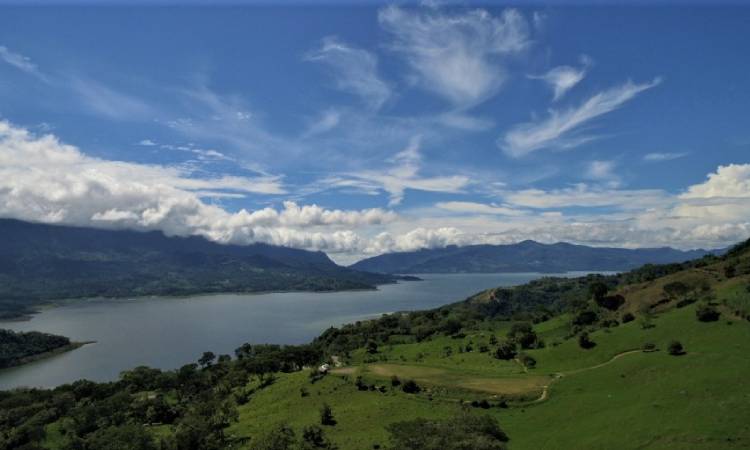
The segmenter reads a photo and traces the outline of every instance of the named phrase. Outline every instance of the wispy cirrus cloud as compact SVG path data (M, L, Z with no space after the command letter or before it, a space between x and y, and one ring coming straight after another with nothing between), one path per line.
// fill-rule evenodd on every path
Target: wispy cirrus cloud
M419 174L421 163L420 144L421 138L417 136L412 138L408 146L388 160L390 167L382 170L363 170L335 176L329 178L323 182L331 188L349 188L372 194L382 191L386 192L390 195L389 206L397 205L402 202L406 189L432 192L459 193L470 184L470 179L464 175L444 176L423 176Z
M153 120L158 114L157 108L150 103L135 95L128 94L89 78L80 76L75 76L66 81L69 85L79 100L90 112L110 119L146 122Z
M518 216L527 215L526 211L505 205L487 204L477 202L463 201L450 201L446 202L439 202L435 204L436 208L447 211L460 214L466 214L470 215L474 214L489 215L512 216Z
M647 162L657 162L668 161L681 158L689 154L686 152L655 152L644 155L643 160Z
M378 73L378 60L374 54L366 50L355 47L342 41L336 37L330 36L323 39L320 47L307 53L304 58L308 61L325 63L333 68L337 87L341 90L360 96L371 109L379 109L391 96L391 87L381 79Z
M546 148L572 148L596 138L589 135L570 135L583 125L603 115L615 110L644 91L652 88L661 83L661 78L656 78L650 82L639 84L629 81L623 84L598 93L587 100L579 106L562 111L551 109L547 119L519 124L514 127L498 140L498 144L505 153L512 157L521 157L538 150Z
M38 66L28 57L12 51L8 48L6 46L0 45L0 59L6 63L17 69L27 73L37 78L42 81L48 82L47 76L39 70Z
M581 68L569 66L559 66L552 69L542 75L529 75L528 78L541 80L548 84L553 91L553 102L558 100L563 97L566 93L584 79L590 66L592 65L592 59L584 54L581 58Z
M520 53L530 46L530 34L528 22L518 10L508 9L496 16L482 9L451 13L434 8L427 10L404 9L391 5L381 10L378 16L380 24L393 38L390 48L402 55L412 70L417 81L422 87L443 97L457 107L464 108L480 103L496 93L509 76L502 61L509 56Z

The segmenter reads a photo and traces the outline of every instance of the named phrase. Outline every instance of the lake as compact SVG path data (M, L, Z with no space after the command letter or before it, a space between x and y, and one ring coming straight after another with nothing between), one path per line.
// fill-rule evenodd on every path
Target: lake
M115 380L121 371L142 365L166 369L172 369L197 360L204 351L233 354L234 349L246 342L257 343L297 344L309 342L327 328L396 311L428 309L461 300L485 288L522 284L543 275L534 273L513 274L430 274L418 275L424 280L380 286L379 290L317 293L216 294L183 298L150 298L78 301L67 305L44 310L29 321L19 322L0 322L0 327L20 331L36 330L67 336L76 341L97 341L79 349L22 366L0 371L0 390L21 386L51 387L84 378L96 381ZM577 276L583 273L567 273L560 276Z

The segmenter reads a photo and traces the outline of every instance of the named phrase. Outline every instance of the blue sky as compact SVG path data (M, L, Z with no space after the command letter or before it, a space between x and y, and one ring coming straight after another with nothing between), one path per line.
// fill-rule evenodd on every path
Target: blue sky
M458 244L514 242L523 239L634 247L669 245L684 248L724 246L750 235L750 59L748 55L750 8L742 6L568 7L556 2L528 7L462 4L400 4L185 7L0 7L0 216L50 222L121 228L161 229L170 234L200 234L221 242L264 242L323 250L342 263L383 252Z

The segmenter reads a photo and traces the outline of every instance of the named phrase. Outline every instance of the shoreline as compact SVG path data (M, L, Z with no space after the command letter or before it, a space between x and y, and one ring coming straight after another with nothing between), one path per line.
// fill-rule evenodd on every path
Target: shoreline
M34 306L35 310L33 313L25 314L15 317L7 318L0 320L0 323L5 322L24 322L31 321L35 315L47 310L69 305L73 303L104 300L106 301L113 300L117 301L134 300L138 300L152 298L187 299L213 295L259 295L293 293L301 293L320 294L344 292L354 292L375 291L379 290L379 286L395 284L401 281L415 281L413 280L397 280L391 283L383 283L375 285L371 288L336 289L315 291L307 290L275 290L253 291L236 291L208 292L179 295L162 294L158 295L148 294L117 297L87 297L63 299L52 300Z
M38 361L69 352L90 344L95 344L97 341L84 341L80 342L72 342L69 344L44 352L24 357L18 360L11 365L0 369L0 373L5 370L12 369Z

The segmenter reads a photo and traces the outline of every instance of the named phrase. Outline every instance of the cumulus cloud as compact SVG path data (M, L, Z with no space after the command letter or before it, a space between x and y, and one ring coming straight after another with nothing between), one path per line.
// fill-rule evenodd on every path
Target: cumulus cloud
M357 235L346 228L388 223L396 218L394 213L379 209L355 211L328 210L315 205L300 206L292 202L285 202L281 211L269 207L253 211L229 212L216 205L207 203L201 198L208 195L241 194L281 194L285 192L279 177L250 177L227 176L212 178L195 178L180 168L104 160L87 156L76 147L64 144L52 135L36 136L7 122L0 122L0 216L40 222L116 228L159 229L170 235L201 235L216 241L246 244L256 242L335 251L350 251L364 246Z
M391 167L384 170L367 170L331 177L324 182L330 187L339 188L351 188L368 193L387 192L390 196L389 206L400 204L407 189L432 192L457 193L462 191L470 182L469 178L463 175L427 177L419 175L421 158L420 149L420 136L415 136L410 141L409 145L403 150L387 160Z
M529 28L527 21L520 12L510 8L497 16L481 9L457 13L449 13L436 9L421 11L390 6L381 10L378 16L380 24L394 38L390 48L403 55L421 86L440 95L459 107L467 107L482 102L496 93L508 76L504 64L504 59L511 55L520 53L530 45Z
M335 37L326 37L319 48L306 54L305 60L326 63L334 69L338 89L360 96L372 109L378 109L391 97L391 88L378 76L377 57L368 51L347 44Z
M685 193L680 197L684 199L707 198L750 198L750 164L731 164L726 166L719 166L716 172L708 175L708 180L703 183L689 187Z
M553 91L553 101L557 101L564 96L564 94L584 79L589 67L592 63L591 59L585 55L581 57L582 67L578 68L570 66L559 66L552 69L542 75L530 75L529 78L541 80L548 84Z
M551 109L547 119L520 124L515 126L498 140L498 144L505 153L513 157L521 157L543 148L570 148L578 146L595 138L591 136L569 136L583 125L601 116L617 109L640 93L658 85L662 81L657 78L650 82L638 84L629 81L621 85L601 92L593 96L577 107L561 111Z

